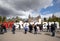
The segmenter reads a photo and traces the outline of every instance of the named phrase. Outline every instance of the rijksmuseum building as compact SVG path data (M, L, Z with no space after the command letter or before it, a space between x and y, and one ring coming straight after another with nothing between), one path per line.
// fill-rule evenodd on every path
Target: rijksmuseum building
M29 14L28 21L29 22L41 22L41 16L39 15L36 17L31 17Z

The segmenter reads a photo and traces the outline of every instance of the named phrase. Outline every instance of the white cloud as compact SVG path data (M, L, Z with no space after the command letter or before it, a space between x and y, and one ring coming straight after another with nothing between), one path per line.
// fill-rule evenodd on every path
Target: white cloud
M60 12L56 12L58 13L54 13L55 16L60 17Z
M53 14L52 13L50 14L41 15L41 18L47 18L52 17ZM54 13L55 16L60 17L60 12L56 12L58 13Z
M23 13L24 16L19 16L22 18L28 18L29 14L31 17L36 17L40 14L38 13L32 13L33 10L28 10L30 11L21 11L19 12Z
M41 15L42 18L47 18L52 17L53 14L48 14L44 15Z

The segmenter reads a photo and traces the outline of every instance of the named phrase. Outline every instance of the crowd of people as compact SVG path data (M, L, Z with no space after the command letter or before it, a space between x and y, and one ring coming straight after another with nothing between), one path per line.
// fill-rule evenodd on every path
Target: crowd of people
M43 31L43 24L32 24L34 25L31 24L27 25L26 23L24 27L23 25L24 29L23 27L24 31L24 33L27 34L27 32L33 33L34 30L34 34L37 34L38 30L37 26L38 27L39 27L40 32ZM55 33L57 26L55 23L55 21L52 25L51 23L51 27L48 22L47 28L47 32L51 32L53 37L54 35L55 37ZM0 26L0 34L3 34L7 32L7 31L6 27L2 24ZM15 34L16 30L16 27L13 23L12 25L12 29L11 29L13 34ZM21 26L19 24L19 30L21 30Z

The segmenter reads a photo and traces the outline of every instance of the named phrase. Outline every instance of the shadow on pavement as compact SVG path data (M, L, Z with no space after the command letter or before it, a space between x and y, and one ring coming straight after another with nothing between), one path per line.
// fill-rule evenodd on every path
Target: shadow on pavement
M41 33L36 33L39 34L43 34Z
M44 34L50 36L52 35L48 33L47 33Z
M56 36L56 38L60 38L60 36Z

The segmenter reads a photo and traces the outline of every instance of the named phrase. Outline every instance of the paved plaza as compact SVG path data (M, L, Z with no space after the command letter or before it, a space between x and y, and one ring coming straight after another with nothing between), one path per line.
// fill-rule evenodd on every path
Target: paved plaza
M55 37L53 37L52 38L51 33L47 32L38 32L38 34L30 33L29 32L26 34L24 34L24 31L16 31L16 34L12 34L11 30L10 32L9 30L8 32L4 34L0 34L0 41L60 41L60 34L58 33L57 32Z

